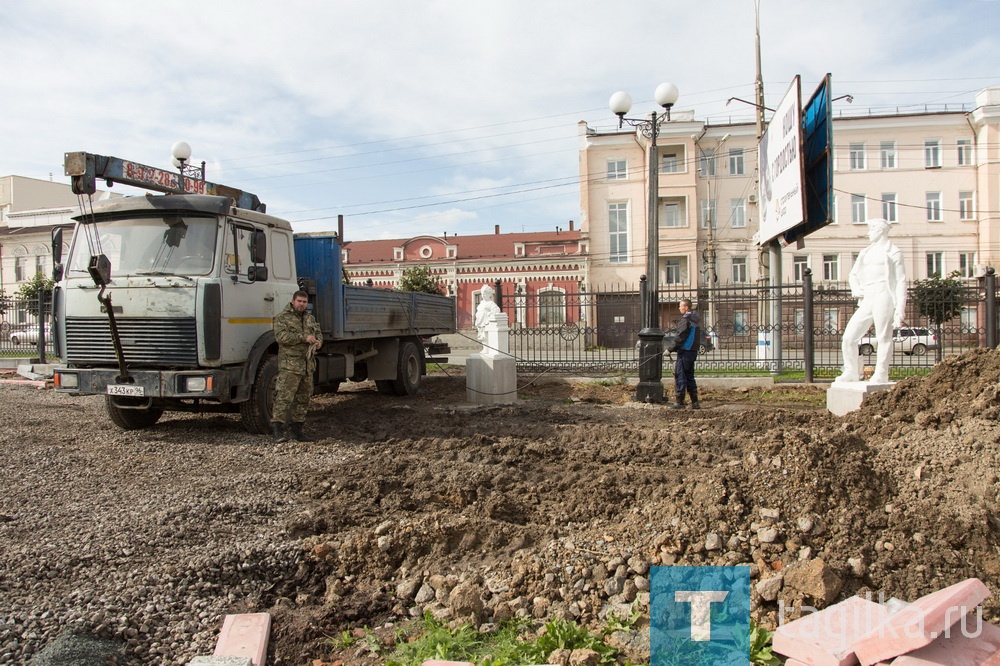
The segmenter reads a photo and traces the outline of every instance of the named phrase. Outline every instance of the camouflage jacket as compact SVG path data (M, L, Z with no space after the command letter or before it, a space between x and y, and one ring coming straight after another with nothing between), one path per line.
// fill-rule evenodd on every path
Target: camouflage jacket
M279 371L311 375L315 370L316 365L314 353L310 353L311 345L304 340L311 334L322 342L322 335L320 327L313 315L307 311L299 314L290 303L273 320L273 326L275 338L279 346Z

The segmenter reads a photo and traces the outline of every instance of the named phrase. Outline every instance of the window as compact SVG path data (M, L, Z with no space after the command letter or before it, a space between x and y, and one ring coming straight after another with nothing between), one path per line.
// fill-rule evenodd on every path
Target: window
M852 222L855 224L865 224L867 221L866 200L865 195L859 194L852 194L851 199Z
M607 180L622 180L627 179L627 160L609 160L607 164Z
M18 282L24 281L28 279L27 273L28 259L26 256L19 256L15 258L15 281Z
M960 277L967 278L975 277L975 253L959 253L959 267Z
M277 231L272 231L271 236L271 246L268 252L272 270L275 278L285 280L291 278L292 274L291 268L292 264L290 259L292 254L290 233L286 233Z
M793 258L793 277L794 281L799 282L803 281L805 274L805 270L808 266L808 256L802 255L795 255Z
M609 263L625 263L629 261L628 240L628 203L609 203Z
M805 313L804 309L795 309L794 314L794 322L795 332L800 333L804 332L805 328Z
M713 229L717 228L716 200L700 200L700 224L702 229L707 229L709 220L711 220L712 227Z
M881 198L882 218L891 223L897 222L897 208L896 193L882 193Z
M927 221L942 221L942 209L941 192L926 192L926 216Z
M739 335L748 335L750 330L749 323L749 311L745 310L734 310L733 324L734 334Z
M747 283L747 261L745 257L732 257L732 283Z
M832 198L832 207L830 215L831 220L830 224L837 224L839 219L839 213L838 198L835 194Z
M926 259L927 273L926 277L930 278L935 276L940 277L944 275L943 268L943 252L930 252L926 254Z
M894 141L882 141L880 144L880 151L881 169L893 169L897 167L896 154L896 145Z
M679 170L679 162L677 152L667 153L662 154L660 171L663 173L677 173Z
M959 139L957 142L957 162L959 166L968 166L972 164L972 144L970 139Z
M742 148L729 149L729 165L730 175L744 175L744 152Z
M565 295L562 291L556 290L543 290L538 293L539 305L539 324L542 326L559 326L565 323Z
M975 214L973 202L973 191L959 191L959 211L961 220L971 220L975 218Z
M45 264L45 256L41 255L35 255L35 275L39 274L46 275Z
M823 279L829 281L839 281L839 255L834 254L832 255L823 255L823 270L824 272Z
M662 271L663 283L667 285L677 285L685 283L685 266L686 262L680 258L665 258L662 264Z
M851 143L849 147L849 165L850 170L863 170L866 168L865 161L865 143Z
M742 197L737 199L731 199L731 213L730 217L731 221L731 226L734 228L746 228L745 200Z
M839 310L835 309L825 309L823 313L822 331L826 334L831 335L835 335L839 334Z
M936 139L925 140L924 150L925 156L925 168L937 168L941 167L941 160L940 141Z
M702 177L706 177L715 176L716 172L715 165L715 158L714 154L711 155L703 154L700 159L700 167L699 172Z
M978 325L977 310L974 308L964 307L960 313L960 321L961 331L964 333L974 333L978 332Z
M660 218L660 226L665 227L681 227L686 226L681 216L679 203L667 203L665 205Z

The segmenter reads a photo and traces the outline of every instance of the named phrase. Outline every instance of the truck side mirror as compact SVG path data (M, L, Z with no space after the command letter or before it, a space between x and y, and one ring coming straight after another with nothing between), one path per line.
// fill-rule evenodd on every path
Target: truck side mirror
M52 229L51 236L51 250L54 264L60 264L62 256L63 234L62 228L57 228Z
M248 280L252 283L259 281L267 281L268 277L268 270L266 266L260 265L252 265L248 268L247 275Z
M266 232L256 229L253 233L251 247L251 261L255 264L264 264L266 261Z

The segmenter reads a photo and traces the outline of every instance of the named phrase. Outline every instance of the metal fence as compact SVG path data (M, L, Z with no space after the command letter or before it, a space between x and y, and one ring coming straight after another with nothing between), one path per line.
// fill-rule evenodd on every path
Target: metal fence
M847 285L825 282L815 286L809 273L801 282L776 288L757 284L735 284L712 288L660 288L658 298L661 327L669 331L679 320L678 300L689 297L704 320L707 337L698 360L700 370L739 374L802 372L807 380L838 375L843 362L842 347L844 328L859 304ZM637 340L641 324L640 291L621 288L555 296L551 293L506 295L500 304L511 323L510 349L519 370L591 374L608 373L637 374L638 364ZM938 326L925 313L940 309L924 295L917 299L912 282L906 312L897 337L892 364L894 376L924 372L946 356L956 355L973 348L997 345L996 277L992 273L980 279L963 281L961 287L941 292L956 315ZM865 366L874 365L877 343L866 335L857 349ZM541 325L528 325L523 322L546 322Z
M49 325L51 313L50 293L42 292L41 298L0 297L0 357L27 358L45 358L52 361L55 352Z

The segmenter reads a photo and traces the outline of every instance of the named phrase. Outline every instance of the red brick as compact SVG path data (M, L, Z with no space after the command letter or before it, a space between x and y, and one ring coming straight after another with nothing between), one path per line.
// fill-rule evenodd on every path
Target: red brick
M979 579L971 578L921 598L891 616L880 626L855 644L855 652L862 666L866 666L914 651L930 644L963 616L962 607L968 612L989 596L989 591Z
M857 663L853 648L854 642L885 621L887 612L884 606L864 598L855 596L827 608L778 627L773 638L774 651L803 663L815 666L851 666Z
M226 615L214 652L214 656L233 656L250 658L255 666L265 666L270 629L271 616L267 613Z

